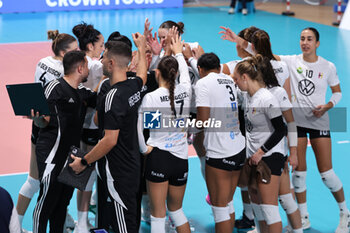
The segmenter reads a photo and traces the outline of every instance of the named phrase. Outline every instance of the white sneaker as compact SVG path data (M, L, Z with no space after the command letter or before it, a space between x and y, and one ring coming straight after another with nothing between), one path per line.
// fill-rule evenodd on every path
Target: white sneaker
M341 212L340 215L340 219L339 224L335 232L336 233L349 233L350 231L349 232L350 222L350 213L345 213Z
M292 233L293 231L292 227L289 225L287 225L283 230L284 233Z
M235 13L235 9L231 7L228 12L228 14L234 14Z
M70 214L67 212L65 223L65 228L67 228L74 229L76 224L76 223Z
M307 216L303 216L301 217L302 225L303 230L307 230L307 229L311 228L311 224L309 219L309 215L305 215Z
M28 230L22 228L21 231L21 233L32 233L32 231L28 231Z
M258 233L258 230L255 228L249 231L246 232L248 233Z
M249 14L248 13L247 9L243 8L242 10L242 14L245 15Z

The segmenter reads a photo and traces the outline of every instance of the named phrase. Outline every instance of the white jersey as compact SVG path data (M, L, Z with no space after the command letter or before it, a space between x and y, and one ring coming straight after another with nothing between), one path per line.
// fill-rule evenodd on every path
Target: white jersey
M289 71L288 67L286 63L282 61L270 60L270 62L272 66L279 84L282 88L283 87L285 82L289 77Z
M291 76L291 88L294 120L298 126L308 128L320 130L330 130L328 111L320 118L315 117L312 112L317 106L326 104L325 100L327 88L329 86L335 86L339 84L339 79L336 70L335 65L332 63L319 56L317 62L311 63L304 61L301 53L300 55L280 56L282 60L286 62L289 68Z
M179 120L184 120L185 122L189 115L191 96L191 84L187 65L182 54L177 54L176 58L179 64L180 78L180 83L176 85L174 92L175 100L174 99L176 114L176 120L165 116L169 116L173 115L170 105L169 92L168 88L161 87L145 95L139 110L139 127L141 122L143 119L143 113L149 111L159 111L161 114L160 119L166 119L160 122L169 125L169 119L176 123ZM158 147L159 149L168 151L178 158L184 159L188 159L187 129L181 128L176 128L172 127L167 133L164 129L165 125L161 125L162 129L150 129L150 136L146 144L154 147ZM143 142L139 140L140 147L142 149L144 141ZM143 131L138 130L139 138Z
M44 86L52 80L60 78L64 76L64 71L63 64L61 60L54 59L52 56L47 56L49 57L42 58L37 65L35 73L35 82L39 82Z
M230 74L233 74L234 72L234 70L236 66L239 62L243 61L244 59L242 60L236 60L230 61L226 63L225 63L229 69ZM223 66L222 64L221 67L221 71L222 73Z
M94 60L88 56L86 56L88 63L89 73L87 82L83 83L82 84L86 87L92 90L96 88L100 81L103 75L102 64L99 60ZM96 111L95 109L91 108L87 108L86 114L84 122L83 128L88 129L98 129L98 128L94 122L94 115Z
M242 135L239 128L237 90L233 80L231 77L221 73L209 73L208 75L198 80L195 88L196 98L196 107L210 107L210 119L222 122L220 130L214 129L205 129L204 146L206 150L206 156L212 158L217 158L217 159L229 157L239 153L245 148L245 139Z
M280 106L276 97L269 91L265 88L260 88L251 98L246 92L245 97L245 104L246 108L244 109L245 113L246 132L247 150L247 156L248 158L252 156L269 138L274 131L271 120L282 115L281 111ZM283 138L279 143L266 153L265 152L264 157L270 156L273 153L278 153L285 154L285 143Z
M289 100L288 95L284 88L278 86L267 89L276 97L276 98L279 103L280 107L282 112L292 109L293 106ZM286 141L284 142L285 146L284 147L284 151L283 155L287 155L288 151L288 148L287 137L284 137L282 140Z

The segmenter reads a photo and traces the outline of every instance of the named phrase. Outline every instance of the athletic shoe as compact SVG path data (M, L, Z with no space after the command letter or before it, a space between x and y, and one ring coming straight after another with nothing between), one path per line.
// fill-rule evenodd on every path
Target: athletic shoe
M32 231L28 231L28 230L22 228L21 231L21 233L32 233Z
M235 9L232 7L231 7L228 12L228 14L234 14L235 13Z
M309 215L305 215L307 216L303 216L301 217L302 225L303 230L307 230L307 229L311 228L311 224L309 219Z
M71 215L67 212L65 223L65 227L67 228L74 229L76 224L74 220Z
M284 233L293 233L293 230L291 226L289 225L287 225L283 230Z
M247 9L243 8L242 10L242 14L245 15L249 14L248 13Z
M254 219L250 220L244 213L243 211L243 215L241 219L235 220L235 227L238 229L249 229L254 227L255 225Z
M338 226L335 232L336 233L349 233L350 231L349 232L350 222L350 213L345 213L341 212L340 215L340 221Z
M205 199L208 204L211 205L212 205L211 202L209 194L207 194L206 199Z
M255 227L254 229L246 232L247 233L259 233L257 229Z

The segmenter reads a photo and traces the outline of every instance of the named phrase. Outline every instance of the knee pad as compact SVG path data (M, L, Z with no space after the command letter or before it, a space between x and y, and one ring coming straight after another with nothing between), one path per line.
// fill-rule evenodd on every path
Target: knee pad
M281 218L279 213L279 209L278 206L265 204L261 204L261 209L265 220L267 224L267 225L271 225L275 223L281 222Z
M241 187L241 191L247 191L248 193L248 187L246 185L245 187Z
M306 171L294 171L292 176L292 180L294 187L295 192L297 193L301 193L305 191L306 191Z
M233 205L233 200L231 200L228 204L229 209L229 213L230 215L234 213L235 213L234 204Z
M298 208L297 204L293 198L292 194L291 193L287 193L289 194L281 195L279 197L279 201L282 207L287 214L288 215L294 213Z
M151 215L151 233L165 233L165 225L166 217L160 218L155 217Z
M21 195L26 197L30 199L32 199L32 198L36 192L40 189L40 181L36 179L35 179L28 175L28 177L24 184L22 186L19 192Z
M96 172L94 169L93 172L91 174L87 184L84 191L92 191L94 183L95 183L97 177Z
M255 217L257 220L258 221L264 221L264 216L262 212L262 210L260 206L260 205L253 203L251 203L251 205L253 209Z
M171 219L171 220L175 227L178 227L188 222L188 221L184 213L182 208L179 209L175 211L168 211L169 216Z
M340 180L335 173L333 169L331 169L325 172L321 173L320 174L322 178L323 183L329 188L331 192L335 192L339 191L342 187L342 184Z
M228 206L224 207L222 207L212 206L212 209L215 223L223 222L229 220L230 220L229 208Z

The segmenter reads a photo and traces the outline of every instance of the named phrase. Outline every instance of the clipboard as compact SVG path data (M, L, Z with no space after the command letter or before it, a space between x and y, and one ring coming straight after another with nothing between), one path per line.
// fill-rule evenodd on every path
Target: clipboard
M41 83L28 83L24 84L20 84L6 85L6 87L15 115L20 116L31 116L31 109L34 109L35 112L39 112L41 116L42 115L50 115L50 111L44 94L44 90Z

